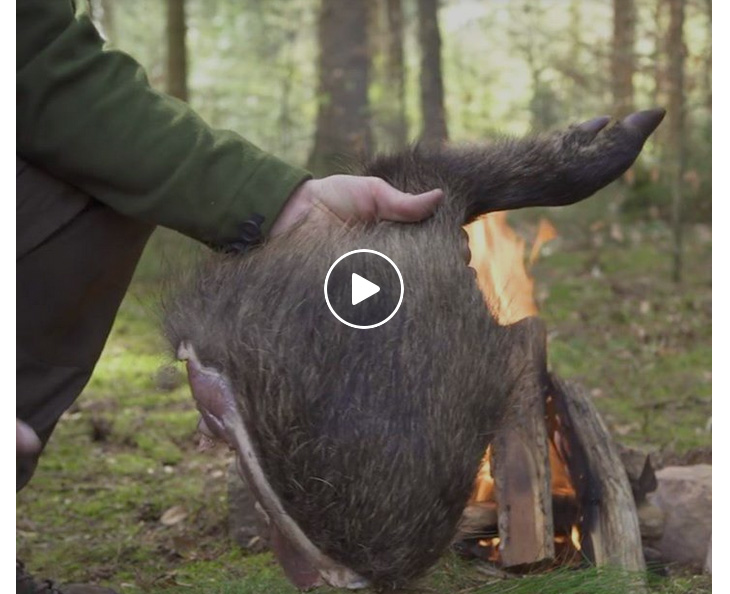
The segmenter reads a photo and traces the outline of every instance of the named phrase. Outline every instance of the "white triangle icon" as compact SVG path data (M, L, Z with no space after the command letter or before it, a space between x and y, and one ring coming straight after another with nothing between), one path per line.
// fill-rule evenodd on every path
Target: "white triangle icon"
M352 273L352 305L355 305L367 299L380 291L380 287L357 274Z

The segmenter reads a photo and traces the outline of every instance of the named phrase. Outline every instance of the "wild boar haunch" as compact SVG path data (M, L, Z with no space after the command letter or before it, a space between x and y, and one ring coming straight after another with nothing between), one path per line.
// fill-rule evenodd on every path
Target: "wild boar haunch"
M647 138L663 118L663 109L636 113L608 127L609 118L597 118L559 134L467 148L415 149L400 155L377 158L362 173L383 178L396 187L413 194L440 186L447 196L433 217L418 224L379 223L323 228L306 223L244 255L218 255L211 258L171 297L166 316L167 334L179 357L187 361L192 391L207 426L236 449L240 468L270 520L273 547L288 577L302 589L325 583L337 586L396 586L426 571L449 545L470 493L481 458L497 426L517 371L507 366L511 329L499 326L488 311L465 259L461 226L481 213L525 207L567 205L587 197L622 174L634 162ZM398 313L386 324L366 331L349 327L334 319L323 299L323 282L330 265L342 254L363 247L390 255L402 272L406 295ZM358 270L366 279L377 270Z

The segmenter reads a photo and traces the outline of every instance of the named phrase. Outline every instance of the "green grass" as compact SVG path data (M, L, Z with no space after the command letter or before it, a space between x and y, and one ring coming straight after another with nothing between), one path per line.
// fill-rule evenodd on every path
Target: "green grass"
M599 249L584 249L552 255L539 263L535 272L541 292L541 314L547 323L550 338L549 353L551 367L561 376L578 380L594 393L596 405L622 441L682 452L712 445L708 424L711 413L711 245L699 242L688 242L684 283L678 287L669 278L668 237L666 231L639 229L645 234L641 243L634 246L607 242Z
M698 594L711 592L711 578L707 576L685 575L668 580L649 574L632 574L609 568L599 569L593 568L576 570L564 569L524 576L495 577L481 572L479 567L448 554L427 576L397 592L404 594L429 594L438 593L461 594L613 594L619 592L623 594L652 592L658 594ZM268 554L243 559L240 564L242 571L238 580L220 580L205 574L179 574L175 577L180 584L165 591L170 594L294 594L298 591L285 581ZM316 590L324 594L333 593L338 591L327 587ZM197 583L189 583L182 580L197 576ZM374 590L366 589L363 594L374 594Z
M30 486L17 496L17 553L35 575L66 581L92 581L111 585L123 592L231 593L294 592L270 554L247 554L228 541L226 518L226 470L232 456L223 448L198 453L195 438L197 414L185 384L166 391L158 389L157 373L170 360L157 328L157 300L161 245L177 253L179 246L166 235L155 239L124 302L102 358L84 394L60 422ZM621 243L605 240L600 248L592 246L595 236L584 242L558 241L534 269L541 313L548 325L550 365L562 378L579 380L587 387L619 440L679 453L710 447L711 333L710 243L688 233L686 279L679 289L669 281L667 230L654 226L636 226L626 231L639 239ZM628 592L635 577L594 570L565 571L505 580L485 576L472 565L449 554L426 578L408 588L407 592L518 593ZM661 593L710 592L710 579L702 576L676 576L671 579L652 578L650 590ZM159 522L164 511L180 506L186 516L174 525Z

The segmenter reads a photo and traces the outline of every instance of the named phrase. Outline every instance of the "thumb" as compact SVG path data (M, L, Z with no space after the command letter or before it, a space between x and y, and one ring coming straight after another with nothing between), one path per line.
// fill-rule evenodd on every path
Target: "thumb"
M383 184L376 191L375 200L378 218L400 222L416 222L431 216L444 197L442 189L436 189L417 195L404 193L387 184Z

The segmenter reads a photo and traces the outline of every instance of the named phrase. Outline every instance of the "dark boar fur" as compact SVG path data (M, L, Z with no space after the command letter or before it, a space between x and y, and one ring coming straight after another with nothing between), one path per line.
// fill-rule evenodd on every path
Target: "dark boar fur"
M217 373L230 387L264 473L285 510L321 552L378 586L395 586L426 571L450 543L472 488L482 455L499 423L517 371L507 366L511 329L498 325L488 311L464 258L461 226L481 213L540 205L566 205L587 197L623 173L636 158L645 140L663 118L662 110L642 111L608 127L608 118L600 118L546 137L499 141L482 147L414 149L403 154L375 159L361 173L383 178L402 191L416 193L438 187L445 190L445 201L431 218L415 225L386 222L325 228L304 224L244 255L216 255L202 265L191 280L178 289L167 305L166 331L174 348L190 344L202 366ZM323 282L330 265L343 253L364 247L390 255L402 272L405 289L403 304L393 319L378 328L363 330L347 327L332 316L323 299ZM357 268L367 279L378 277L377 269ZM366 300L361 307L378 308L377 300ZM383 292L398 291L398 287L384 286ZM349 292L349 285L332 289Z

